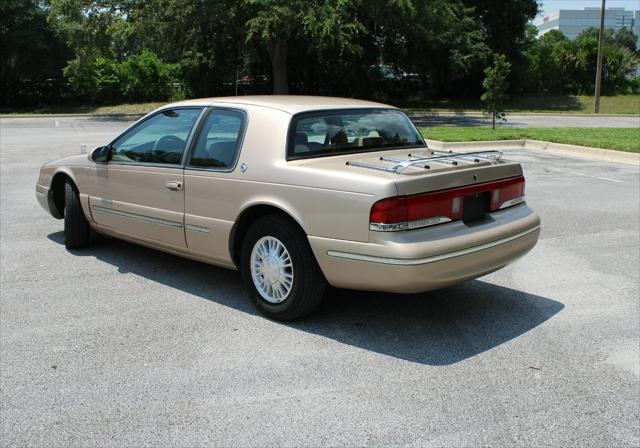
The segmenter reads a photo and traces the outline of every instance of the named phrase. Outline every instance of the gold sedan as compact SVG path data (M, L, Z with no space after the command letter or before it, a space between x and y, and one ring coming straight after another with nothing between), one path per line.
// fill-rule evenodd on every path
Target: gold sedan
M259 310L274 319L289 320L306 315L318 307L327 284L342 288L405 293L428 291L484 275L501 268L526 253L537 243L541 220L524 202L524 178L520 164L504 161L500 152L446 153L430 150L419 132L404 113L388 105L350 99L296 96L251 96L193 100L167 105L142 118L111 142L87 155L77 155L43 165L36 188L38 201L53 217L64 219L65 243L68 249L86 248L93 231L242 272L252 299Z

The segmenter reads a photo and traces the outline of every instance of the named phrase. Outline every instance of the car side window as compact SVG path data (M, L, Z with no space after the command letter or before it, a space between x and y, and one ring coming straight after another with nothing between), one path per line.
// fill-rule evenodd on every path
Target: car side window
M181 164L182 158L188 137L198 117L202 111L202 108L188 108L166 110L147 119L118 138L111 146L111 161L165 164Z
M217 109L212 109L206 118L199 133L189 164L191 166L205 168L229 168L233 166L238 150L245 118L244 113L235 110Z

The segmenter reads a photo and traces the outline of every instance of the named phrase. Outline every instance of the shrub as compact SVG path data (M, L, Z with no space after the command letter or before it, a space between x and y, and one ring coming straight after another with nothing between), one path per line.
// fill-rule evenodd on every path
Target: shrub
M136 102L157 101L163 101L186 96L184 89L173 85L181 86L179 65L163 63L153 52L145 49L142 53L128 57L121 62L109 57L90 55L79 56L69 62L64 71L77 98L95 103L112 103L124 101Z
M180 77L180 66L177 64L168 64L163 62L152 52L148 50L144 50L141 54L128 57L120 65L119 70L122 87L121 91L127 101L162 101L170 99L174 93L173 83L178 81Z
M593 94L595 81L598 46L598 29L588 28L579 35L575 41L571 41L559 31L553 30L540 37L526 52L529 68L530 90L547 93ZM608 95L627 92L634 89L634 76L637 66L640 62L637 55L633 50L635 43L629 41L636 38L627 29L616 34L611 30L606 30L604 38L602 92Z
M112 59L101 57L95 59L93 66L94 87L95 91L94 96L95 101L100 103L111 102L119 100L122 96L120 91L121 83L118 64Z

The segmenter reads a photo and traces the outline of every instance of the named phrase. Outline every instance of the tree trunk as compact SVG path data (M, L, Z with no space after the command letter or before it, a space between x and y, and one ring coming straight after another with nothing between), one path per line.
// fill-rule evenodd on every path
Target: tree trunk
M287 75L287 41L283 39L273 39L267 47L268 52L270 56L272 66L273 88L273 94L278 95L285 95L289 93Z
M496 113L494 110L492 113L492 129L495 129L496 117Z

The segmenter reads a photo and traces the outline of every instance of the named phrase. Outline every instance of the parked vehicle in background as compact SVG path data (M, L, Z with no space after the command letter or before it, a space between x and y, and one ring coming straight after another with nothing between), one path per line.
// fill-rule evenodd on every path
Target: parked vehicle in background
M398 109L382 104L348 99L298 96L257 96L192 100L166 105L144 117L108 144L87 155L77 155L43 165L36 187L38 202L54 217L64 219L65 243L70 250L87 247L91 230L182 256L241 271L253 302L261 312L275 319L291 320L308 314L319 305L327 284L342 288L403 293L414 293L440 288L492 272L522 256L536 244L540 229L539 217L524 203L524 179L520 164L503 160L499 151L464 154L443 153L430 150L412 122Z

